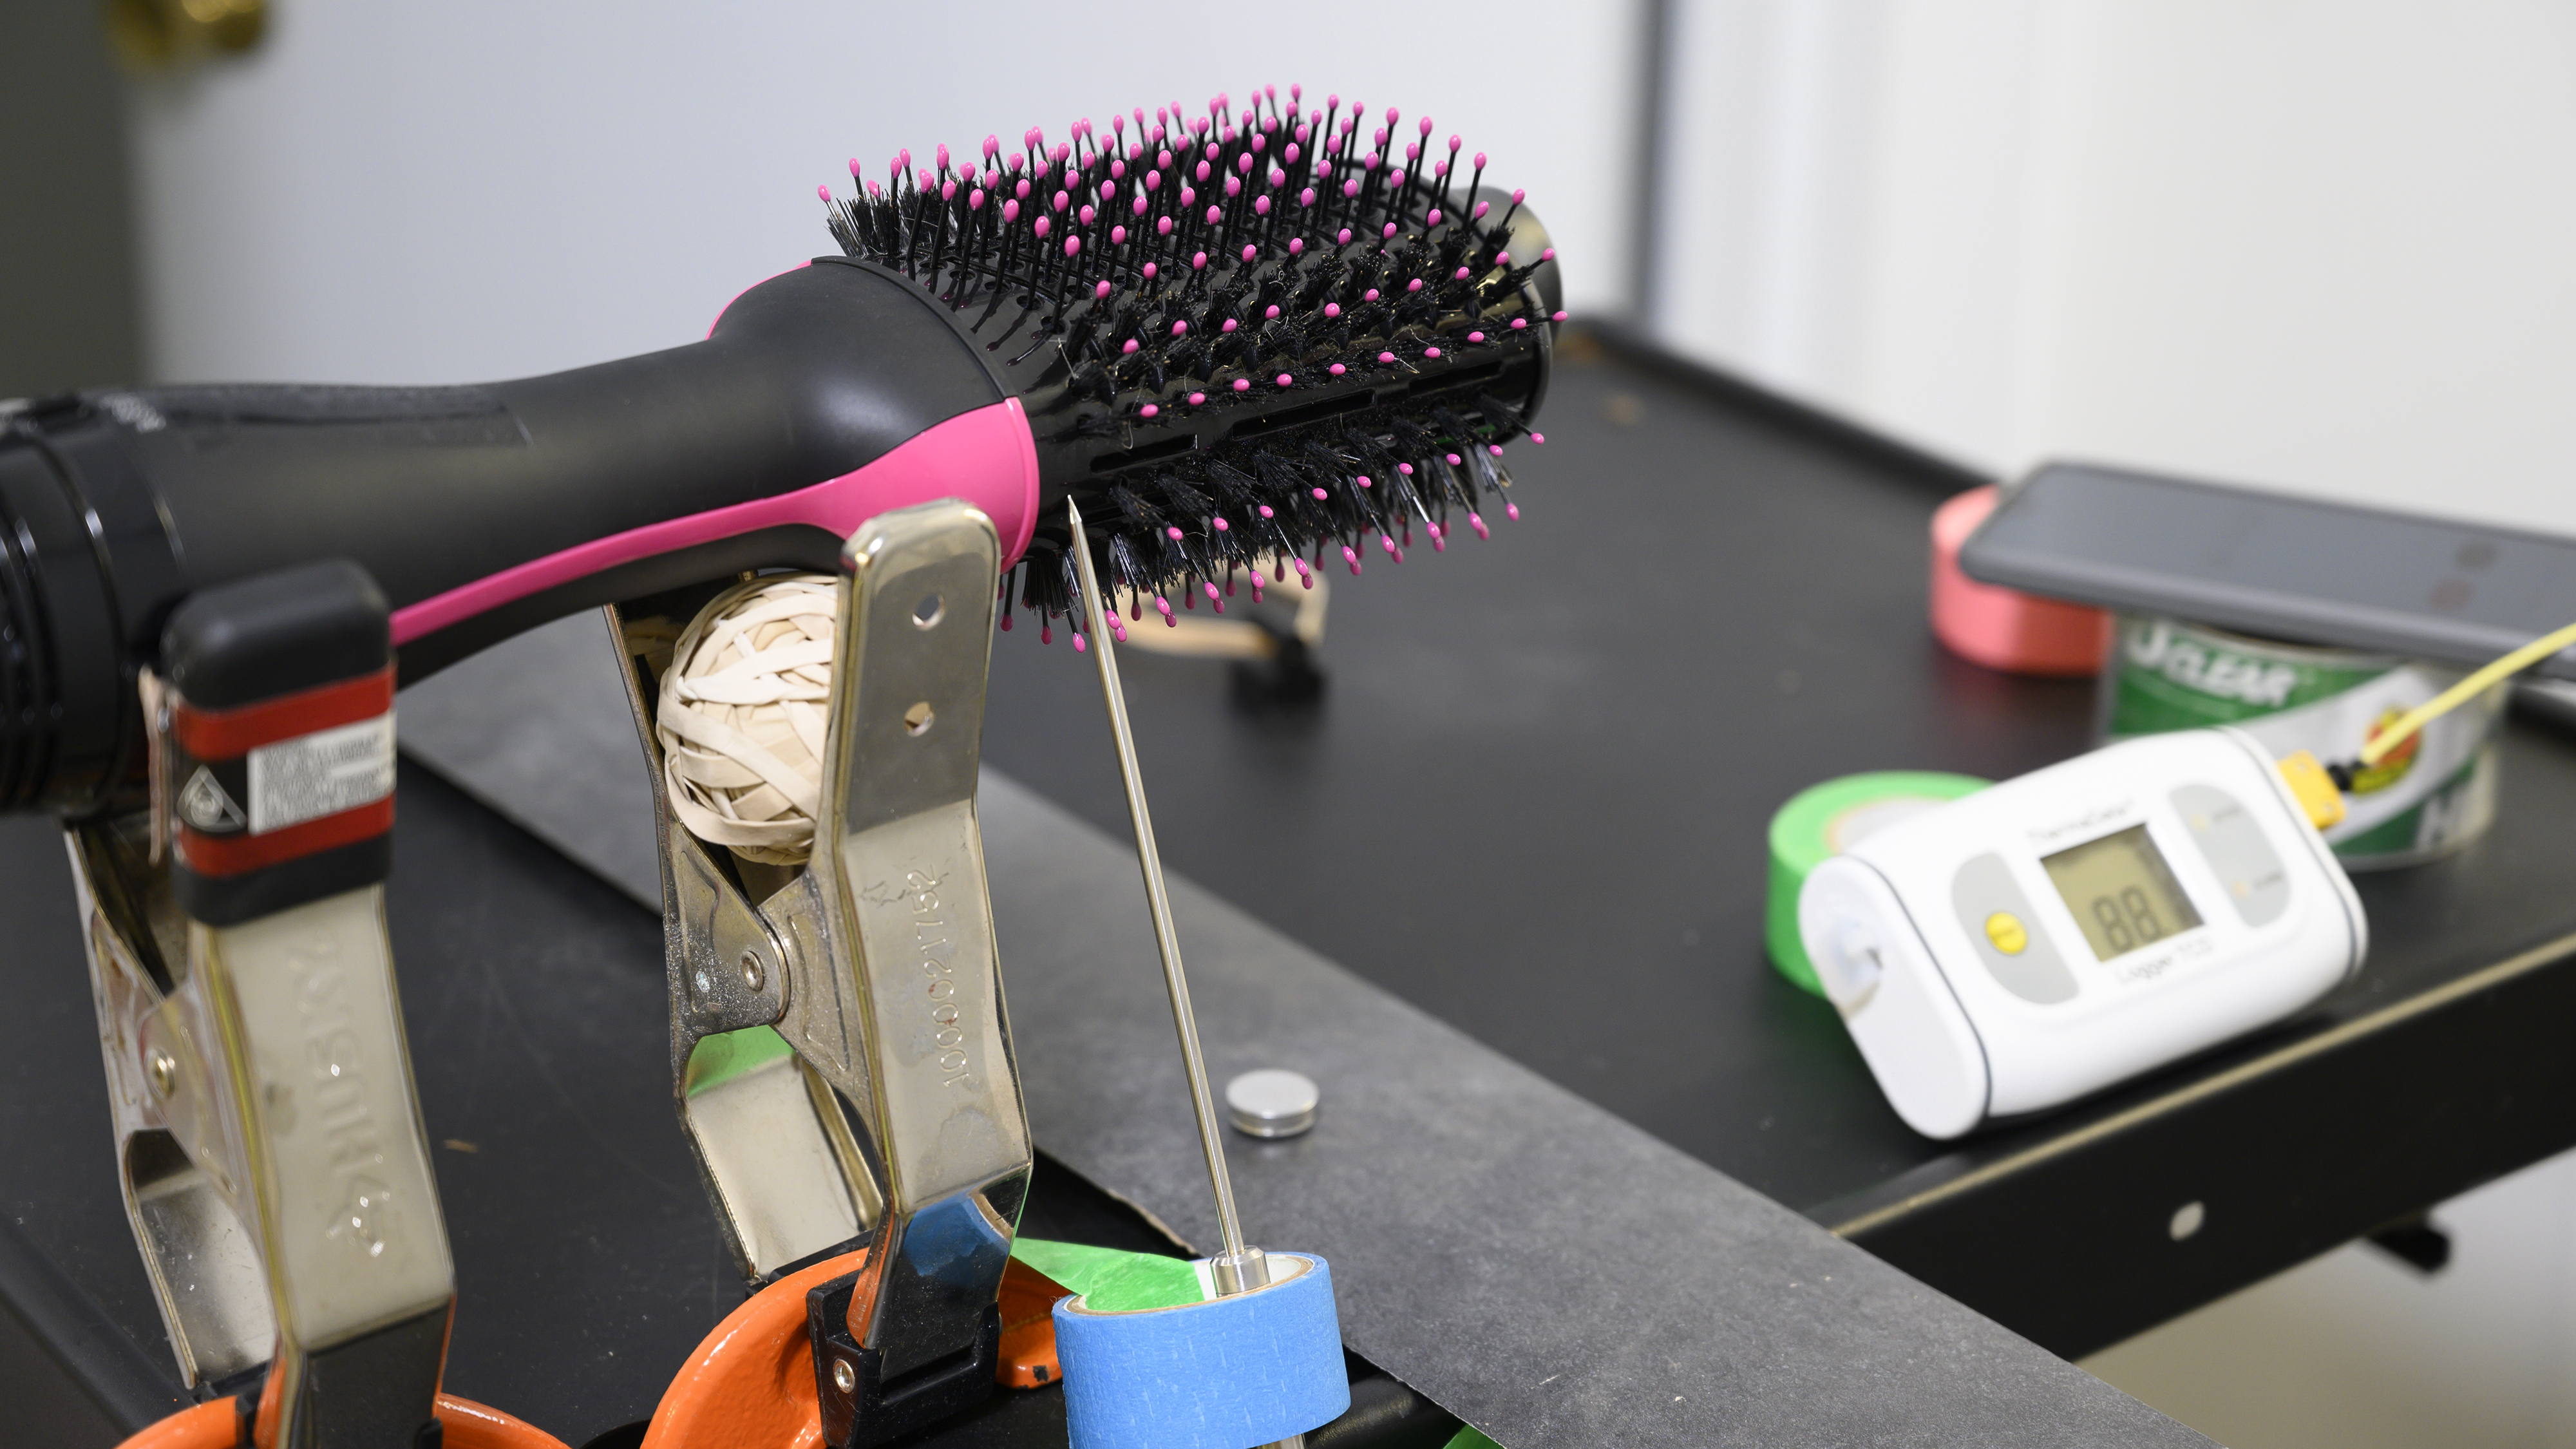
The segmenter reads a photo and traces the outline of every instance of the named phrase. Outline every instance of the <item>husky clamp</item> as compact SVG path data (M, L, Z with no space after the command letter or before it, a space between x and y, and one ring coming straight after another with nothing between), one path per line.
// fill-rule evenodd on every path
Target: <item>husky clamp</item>
M300 567L197 593L173 612L161 639L160 673L142 676L151 776L151 808L69 823L67 833L104 1055L125 1203L185 1383L202 1393L231 1393L265 1375L254 1432L262 1449L404 1449L436 1439L434 1414L454 1296L452 1264L413 1083L383 911L394 801L393 684L386 600L362 569L336 561Z
M832 671L811 857L800 867L758 867L697 839L673 811L655 724L661 679L680 629L716 590L680 591L611 608L610 619L653 778L661 861L672 1076L678 1112L738 1268L754 1286L853 1251L860 1267L815 1291L814 1369L823 1430L836 1449L872 1444L965 1406L994 1387L997 1294L1031 1172L1031 1141L1004 1011L975 798L1000 549L992 522L973 506L946 500L880 514L849 537L840 556Z

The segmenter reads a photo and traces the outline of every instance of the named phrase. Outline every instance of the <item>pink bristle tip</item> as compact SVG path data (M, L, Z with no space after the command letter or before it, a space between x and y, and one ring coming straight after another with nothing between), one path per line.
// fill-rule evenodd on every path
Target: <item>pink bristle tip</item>
M1259 505L1257 509L1258 515L1265 520L1275 517L1274 511L1267 505Z
M1442 355L1441 349L1435 346L1433 347L1427 347L1424 354L1426 358L1437 359Z
M1183 531L1176 527L1167 527L1167 536L1175 542L1185 537Z
M1282 371L1276 378L1276 385L1283 388L1291 386L1293 382L1293 375Z
M1464 281L1470 277L1471 273L1469 268L1463 266L1456 269L1453 280Z
M1121 349L1122 355L1131 355L1140 350L1140 344L1136 339L1130 338L1123 343Z
M817 190L818 198L829 204L833 200L832 195L828 185L818 185Z
M1398 229L1397 223L1387 222L1382 229L1382 239L1392 240L1397 235Z
M1076 653L1086 652L1086 642L1084 636L1076 632L1072 637L1072 644Z
M1506 502L1506 515L1509 520L1517 521L1521 515L1515 503Z
M1336 377L1343 376L1347 370L1345 364L1337 362L1330 365L1329 370L1330 375Z
M1281 308L1275 304L1267 306L1264 314L1265 320L1275 319L1281 315Z
M1378 362L1382 364L1393 364L1396 360L1395 354L1391 352L1381 352L1378 356Z
M1140 407L1140 416L1150 419L1159 415L1160 410L1158 405L1149 403Z
M1234 380L1232 387L1236 392L1249 391L1251 384L1250 379L1239 378Z
M1475 331L1470 333L1467 340L1472 344L1482 344L1486 339L1486 335L1481 331Z
M1558 310L1552 314L1551 320L1562 323L1567 320L1568 314L1563 310Z
M1097 283L1094 289L1094 299L1104 299L1111 295L1114 286L1108 281L1104 280Z
M1239 324L1235 319L1228 318L1221 325L1221 334L1230 334L1238 330Z
M1446 461L1451 467L1463 466L1463 458L1458 453L1450 453L1445 455Z
M1552 247L1543 249L1540 260L1546 262L1553 261L1556 256L1556 250Z
M1186 334L1189 326L1185 320L1176 320L1171 327L1171 335L1177 338Z
M1508 266L1510 262L1510 254L1506 251L1497 253L1495 260L1496 266Z
M1397 466L1399 474L1410 478L1415 470L1411 464L1400 462Z
M1493 456L1498 457L1502 456L1503 450L1501 444L1488 444L1489 453Z
M1516 318L1512 320L1510 325L1513 330L1524 330L1527 326L1527 319L1523 318Z
M1221 533L1230 531L1230 524L1221 516L1215 516L1211 519L1214 530Z
M1316 500L1320 501L1328 499L1329 495L1327 489L1320 487L1316 487L1311 490L1312 495Z
M1489 539L1489 528L1478 513L1470 512L1469 519L1471 527L1480 539Z
M1533 431L1530 435L1533 444L1544 445L1545 441L1544 435Z
M1373 483L1370 477L1366 475L1358 475L1355 480L1358 486L1364 489L1371 488Z
M1337 244L1346 245L1352 240L1353 233L1350 228L1342 228L1337 235Z
M1423 289L1424 283L1420 278L1408 280L1407 289L1408 294L1418 293Z
M1187 399L1192 406L1203 405L1206 400L1206 395L1202 392L1192 392Z

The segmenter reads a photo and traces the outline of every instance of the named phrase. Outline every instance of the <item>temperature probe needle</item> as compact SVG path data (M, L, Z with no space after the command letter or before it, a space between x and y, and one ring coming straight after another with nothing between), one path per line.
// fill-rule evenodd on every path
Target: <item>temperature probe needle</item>
M1106 602L1096 577L1078 508L1067 500L1090 650L1096 657L1174 1019L1220 1225L1225 1255L1210 1266L1221 1296L1264 1286L1268 1279L1262 1255L1245 1247L1179 947L1105 612Z

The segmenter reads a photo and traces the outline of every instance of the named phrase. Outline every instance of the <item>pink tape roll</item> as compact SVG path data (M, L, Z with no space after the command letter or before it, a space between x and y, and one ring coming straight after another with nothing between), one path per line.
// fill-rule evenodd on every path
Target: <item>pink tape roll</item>
M1956 564L1960 547L1997 503L1997 488L1990 484L1963 492L1941 505L1932 519L1930 609L1934 632L1949 649L1974 662L2006 672L2047 677L2087 677L2098 673L2112 637L2112 618L2104 611L1981 583L1968 578Z

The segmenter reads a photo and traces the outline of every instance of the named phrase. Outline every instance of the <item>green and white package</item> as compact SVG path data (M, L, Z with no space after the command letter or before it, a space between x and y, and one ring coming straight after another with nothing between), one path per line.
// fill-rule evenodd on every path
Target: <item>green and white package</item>
M2281 644L2163 618L2123 616L2103 678L2104 733L2109 740L2224 724L2243 729L2279 758L2305 748L2326 762L2354 760L2370 736L2462 678L2465 672L2391 656ZM2497 785L2497 739L2508 687L2503 684L2425 727L2417 739L2355 777L2346 819L2325 836L2348 869L2412 864L2457 848L2483 832L2493 819Z

